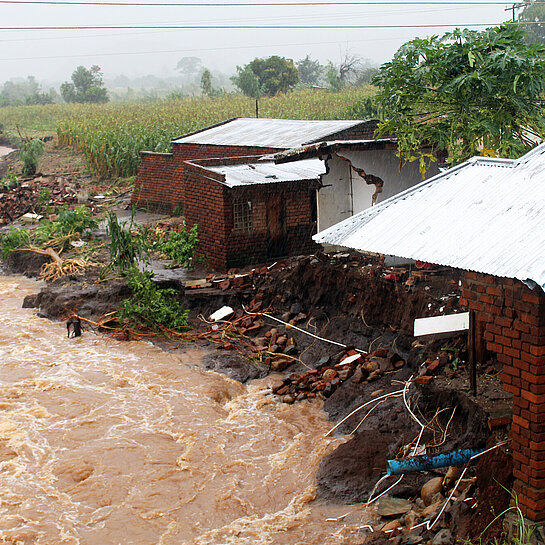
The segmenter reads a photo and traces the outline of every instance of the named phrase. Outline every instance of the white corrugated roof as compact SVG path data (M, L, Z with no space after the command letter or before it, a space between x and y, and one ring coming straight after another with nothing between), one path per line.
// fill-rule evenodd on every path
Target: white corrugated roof
M305 144L360 124L365 121L345 120L299 120L256 118L237 118L225 123L173 140L173 143L192 143L208 145L251 146L287 149Z
M324 162L319 159L308 159L293 163L277 165L273 162L258 162L250 164L246 164L215 166L205 166L206 169L212 171L223 174L225 178L225 184L230 187L259 184L318 179L320 175L324 174L326 170Z
M314 240L363 250L419 260L523 281L532 280L545 288L545 144L542 144L518 160L474 158L333 226L315 235Z

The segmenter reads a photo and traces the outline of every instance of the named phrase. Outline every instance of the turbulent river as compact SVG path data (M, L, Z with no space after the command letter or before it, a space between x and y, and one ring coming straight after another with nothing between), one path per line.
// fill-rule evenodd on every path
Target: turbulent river
M243 386L220 375L198 368L203 352L195 348L182 353L166 352L144 342L120 342L86 331L80 339L67 339L65 326L37 317L32 310L20 308L23 297L38 290L36 282L22 277L0 276L0 543L39 545L78 544L86 545L283 544L358 544L364 539L358 528L369 518L361 509L340 523L325 520L350 511L350 507L315 502L315 476L321 459L344 439L322 437L330 427L318 403L278 404L267 392L271 377Z

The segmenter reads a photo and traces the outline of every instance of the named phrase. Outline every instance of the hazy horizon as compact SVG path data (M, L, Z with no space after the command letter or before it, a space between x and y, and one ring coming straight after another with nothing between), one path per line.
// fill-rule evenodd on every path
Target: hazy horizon
M301 29L131 30L0 30L0 82L33 74L41 82L56 83L68 80L76 65L100 65L106 80L121 75L133 78L152 74L160 78L176 76L176 61L185 56L199 57L206 68L227 74L256 57L279 55L297 60L309 55L323 63L330 60L337 64L347 51L378 64L388 61L401 45L414 37L441 34L456 27L471 24L495 25L511 18L505 9L513 4L493 5L457 5L454 0L451 5L388 5L357 5L227 7L89 6L15 4L0 4L0 15L5 27L26 26L109 25L158 25L173 24L196 25L404 25L453 25L448 28Z

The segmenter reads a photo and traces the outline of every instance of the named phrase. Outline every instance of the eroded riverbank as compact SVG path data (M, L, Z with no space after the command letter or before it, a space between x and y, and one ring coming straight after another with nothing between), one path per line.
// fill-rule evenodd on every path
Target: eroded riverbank
M67 339L64 326L36 316L32 310L20 309L23 297L38 290L36 282L17 276L0 277L0 352L2 363L0 378L0 484L3 500L0 510L0 532L6 543L153 544L294 543L357 544L363 540L357 530L371 515L358 512L344 524L325 521L350 509L313 502L316 475L320 461L345 439L322 437L330 427L318 402L290 405L275 402L267 392L273 376L244 386L215 373L202 371L199 366L204 352L196 348L182 354L165 352L143 342L119 342L88 332L80 339Z

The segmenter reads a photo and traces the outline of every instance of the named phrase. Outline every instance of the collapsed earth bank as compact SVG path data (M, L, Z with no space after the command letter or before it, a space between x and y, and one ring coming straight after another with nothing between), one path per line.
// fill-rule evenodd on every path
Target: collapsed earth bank
M392 484L391 480L374 487L384 474L386 460L407 455L422 430L406 409L403 396L383 397L399 390L411 376L418 377L416 386L411 386L410 403L413 410L427 424L419 443L427 445L427 453L448 452L460 448L480 449L497 441L489 427L490 405L496 399L505 404L505 397L489 387L478 399L470 395L465 367L467 351L464 337L422 344L412 337L414 318L458 312L459 272L449 269L413 274L405 269L386 270L379 260L356 253L329 255L321 254L290 259L273 267L258 268L209 279L209 288L189 289L175 279L159 280L164 287L175 287L183 304L190 310L190 320L195 329L210 332L206 339L218 348L207 359L204 365L242 382L274 372L273 391L281 401L291 403L320 396L324 401L324 408L332 422L341 423L334 433L352 434L352 438L323 460L318 476L318 498L347 503L363 502ZM91 269L84 275L65 277L43 287L38 294L26 298L23 306L37 308L41 316L62 321L74 313L94 321L111 311L131 293L123 279L97 284L98 271ZM456 509L447 510L443 523L453 526L457 537L473 537L485 529L492 506L497 513L509 505L509 497L497 483L510 486L509 456L502 463L490 464L497 456L477 465L478 509L472 510L461 501ZM422 486L434 476L445 477L446 469L433 472L408 474L390 494L413 500L419 497ZM44 256L18 251L7 257L6 270L37 276ZM216 333L205 317L226 304L235 310L229 320L237 325L237 335L227 339ZM347 419L349 414L374 398L380 398L374 411L360 410ZM417 543L427 538L423 529L405 542ZM347 357L357 356L359 350L366 352L351 364L342 364ZM495 362L487 362L488 373L481 369L482 383ZM313 338L297 328L313 333ZM315 337L333 340L332 344Z

